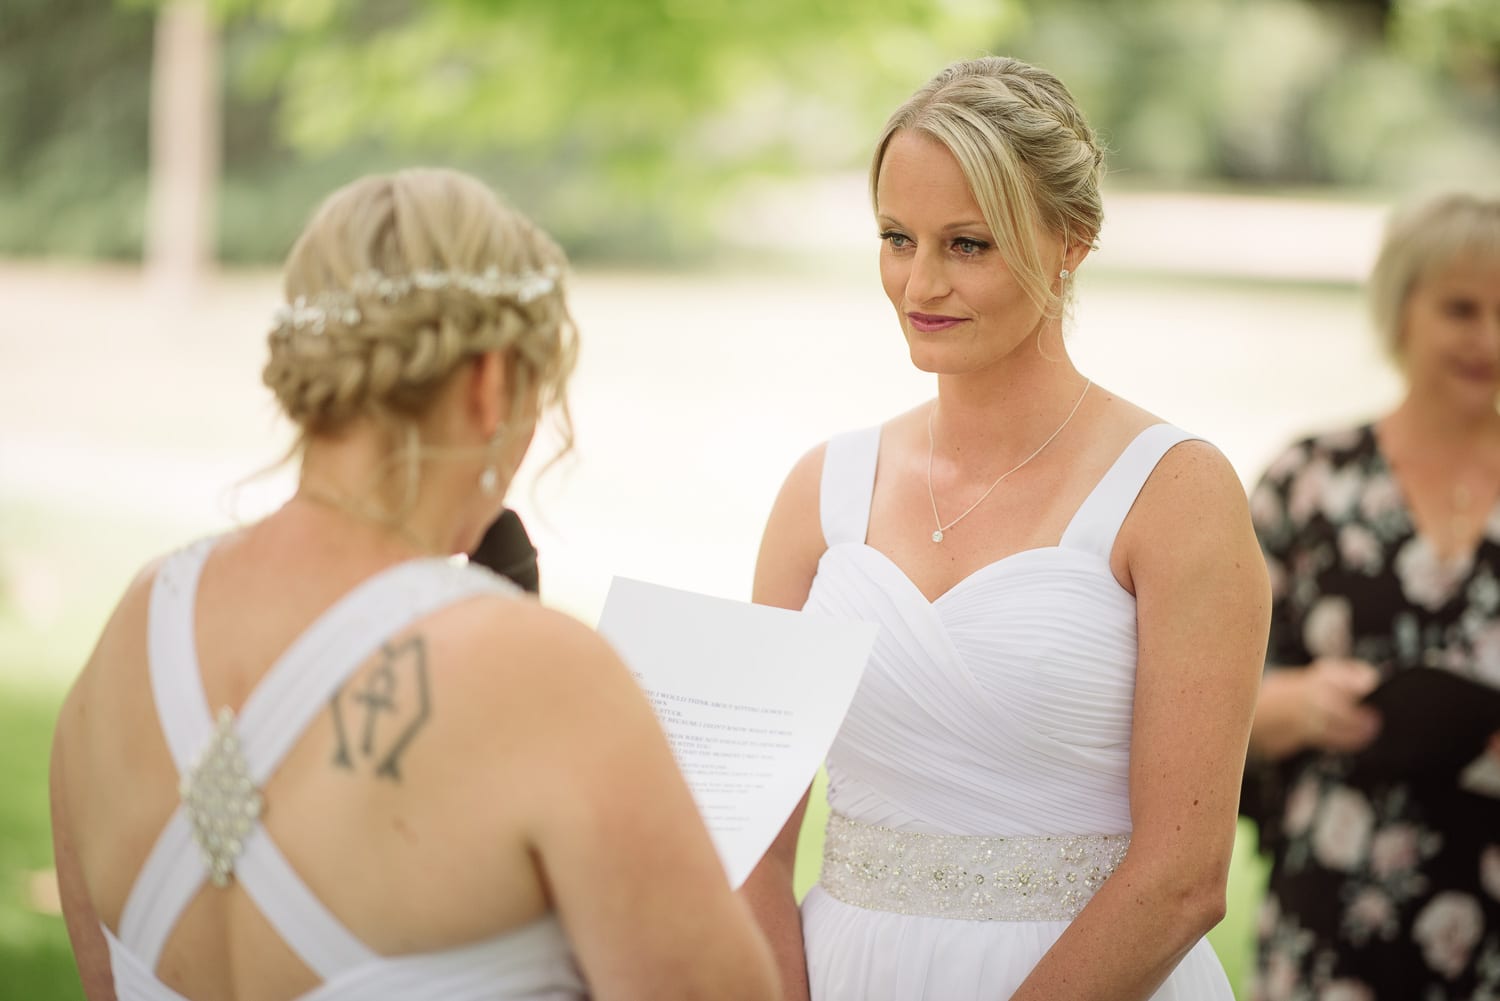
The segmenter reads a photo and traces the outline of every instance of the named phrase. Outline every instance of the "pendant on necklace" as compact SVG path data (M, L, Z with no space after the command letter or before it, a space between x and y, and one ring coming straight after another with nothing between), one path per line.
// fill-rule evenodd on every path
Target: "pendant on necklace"
M931 537L934 543L940 543L944 537L944 532L940 529L935 531L934 531Z

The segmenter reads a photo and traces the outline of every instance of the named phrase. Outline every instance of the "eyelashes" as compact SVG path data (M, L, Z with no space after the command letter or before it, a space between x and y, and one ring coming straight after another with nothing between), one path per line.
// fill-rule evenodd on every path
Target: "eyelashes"
M950 246L960 257L976 257L993 247L988 241L970 237L958 237L950 241ZM879 233L879 239L889 244L893 250L902 250L909 248L913 243L910 237L896 230L886 230Z

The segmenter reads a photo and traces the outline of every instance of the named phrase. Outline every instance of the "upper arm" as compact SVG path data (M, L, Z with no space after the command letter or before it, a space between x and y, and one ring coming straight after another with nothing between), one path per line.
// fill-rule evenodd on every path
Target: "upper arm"
M755 603L798 610L805 605L822 554L826 549L820 518L820 484L826 445L819 445L804 455L791 470L778 495L768 518L757 559L752 599ZM805 794L767 852L764 860L782 867L789 883L801 825L807 802Z
M527 711L532 783L525 797L529 814L527 838L538 860L555 907L596 998L761 997L769 995L770 959L746 910L731 891L716 852L648 702L620 660L600 637L578 624L553 621L529 639L525 650L545 664Z
M54 862L62 910L85 995L92 1001L113 1001L115 995L107 943L86 885L80 861L73 843L73 826L68 803L72 791L68 785L66 761L68 742L74 728L70 722L78 696L76 688L65 702L54 734L49 773L49 781Z
M1228 460L1206 443L1188 442L1169 451L1148 481L1124 528L1130 569L1137 599L1138 655L1130 769L1133 848L1148 851L1190 879L1221 879L1231 851L1243 764L1265 650L1269 612L1268 574L1251 526L1245 494Z
M805 603L821 556L826 548L819 516L819 488L826 446L820 445L803 456L792 469L779 492L767 521L756 563L752 600L756 603L800 610Z
M1271 623L1266 660L1268 666L1305 666L1312 658L1303 641L1300 617L1297 613L1290 586L1298 548L1301 543L1301 526L1293 517L1290 503L1291 489L1298 471L1305 465L1308 447L1298 444L1272 463L1272 468L1258 483L1251 494L1250 511L1255 533L1267 566L1272 596Z

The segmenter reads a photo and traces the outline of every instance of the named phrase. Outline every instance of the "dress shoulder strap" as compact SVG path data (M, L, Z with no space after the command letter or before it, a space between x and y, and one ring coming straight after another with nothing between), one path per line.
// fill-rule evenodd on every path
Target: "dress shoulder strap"
M831 438L826 446L819 495L820 519L825 542L830 547L845 543L862 543L866 540L878 457L881 429L879 425L868 428L842 433Z
M147 629L148 671L159 723L179 775L190 767L194 755L208 743L214 728L198 668L195 639L196 594L203 567L218 538L212 536L189 545L167 556L158 567L150 598Z
M1142 488L1160 461L1171 448L1184 441L1197 440L1198 436L1164 423L1148 427L1137 435L1109 468L1075 514L1059 543L1062 547L1085 550L1109 559L1118 532Z

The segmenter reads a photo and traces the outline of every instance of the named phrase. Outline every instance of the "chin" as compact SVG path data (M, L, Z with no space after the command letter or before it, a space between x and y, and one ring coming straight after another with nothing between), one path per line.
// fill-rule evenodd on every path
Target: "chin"
M1455 380L1447 389L1446 397L1452 407L1467 417L1478 418L1493 416L1500 405L1500 386L1464 380Z
M938 375L956 374L969 370L972 366L953 343L943 343L915 338L908 335L908 344L909 358L913 366L920 371Z

